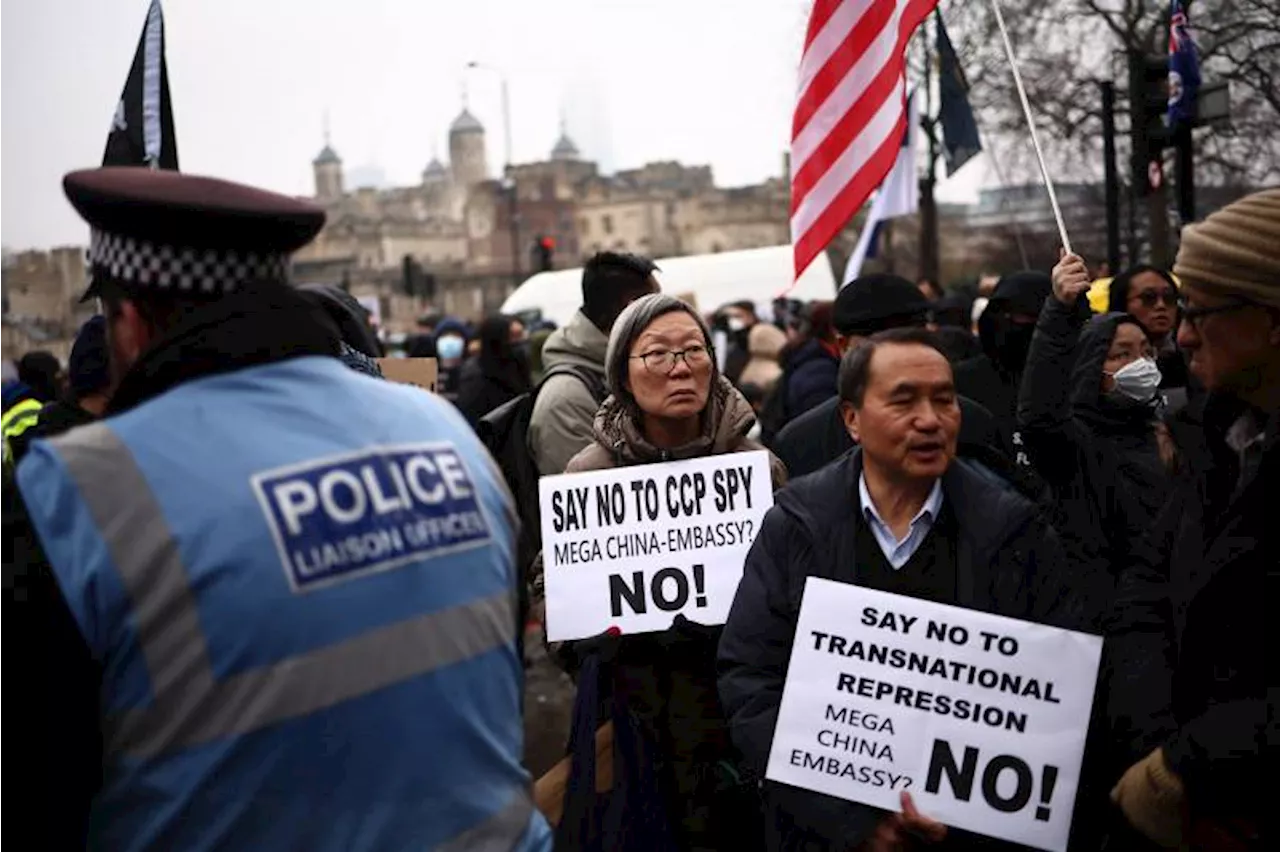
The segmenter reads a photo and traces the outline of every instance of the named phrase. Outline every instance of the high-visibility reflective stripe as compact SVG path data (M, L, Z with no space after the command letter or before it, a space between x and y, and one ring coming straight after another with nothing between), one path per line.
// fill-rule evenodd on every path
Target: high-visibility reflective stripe
M10 421L9 425L4 427L3 431L6 438L17 437L39 422L40 408L32 411L26 412Z
M211 689L213 678L197 610L177 546L160 508L130 450L105 423L98 422L55 440L52 445L67 467L96 526L105 541L132 608L139 646L144 657L153 691L157 698L172 694L204 695Z
M156 698L150 705L116 714L106 720L107 753L148 756L262 728L267 725L295 718L479 655L515 641L514 592L505 592L375 629L334 644L219 680L213 677L204 636L184 565L171 531L131 452L105 423L81 429L54 442L108 548L132 605L139 642Z
M0 431L7 431L12 423L21 417L35 415L43 408L43 404L31 399L25 399L15 404L0 417Z
M12 458L12 450L10 440L19 436L37 423L39 419L39 415L43 408L42 404L33 400L28 399L20 402L11 407L0 419L0 438L3 442L3 453L5 462L9 463Z
M480 850L511 850L528 829L534 806L529 790L522 787L514 798L492 816L436 847L436 852L474 852Z

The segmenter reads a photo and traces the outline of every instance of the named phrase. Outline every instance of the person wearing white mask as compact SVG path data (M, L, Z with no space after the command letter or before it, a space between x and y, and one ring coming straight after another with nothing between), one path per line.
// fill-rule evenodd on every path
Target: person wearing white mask
M1047 299L1036 326L1019 395L1019 426L1032 461L1051 489L1055 524L1080 552L1071 555L1095 573L1100 585L1094 600L1099 608L1105 607L1118 565L1113 557L1135 532L1150 527L1169 485L1172 453L1161 418L1164 402L1159 390L1161 378L1148 337L1134 316L1117 312L1091 317L1082 295L1091 284L1083 259L1066 254L1053 271L1053 296Z
M456 402L460 390L459 383L462 364L465 359L467 343L467 330L465 325L457 319L450 317L442 321L436 329L435 348L438 365L437 393L449 401Z
M1151 526L1172 483L1172 451L1161 417L1165 405L1158 389L1161 378L1147 334L1133 316L1117 312L1092 317L1085 297L1092 280L1081 257L1065 254L1052 272L1052 295L1045 300L1032 337L1018 398L1018 426L1026 451L1049 491L1048 515L1062 539L1077 588L1085 599L1086 620L1093 630L1104 633L1126 553ZM1131 757L1107 738L1105 725L1094 725L1086 751L1073 833L1085 832L1080 848L1098 848L1100 832L1110 830L1108 791Z

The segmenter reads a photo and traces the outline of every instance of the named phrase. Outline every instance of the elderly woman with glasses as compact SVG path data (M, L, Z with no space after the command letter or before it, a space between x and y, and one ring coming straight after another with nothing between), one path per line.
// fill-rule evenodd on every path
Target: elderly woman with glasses
M666 633L611 637L562 645L556 655L573 672L587 657L607 646L612 664L601 669L601 694L625 693L628 711L638 724L663 810L677 849L747 848L736 839L743 830L755 844L763 834L752 820L753 790L736 778L726 726L715 688L715 652L720 630L680 620ZM670 296L655 293L630 304L613 326L606 357L607 382L612 392L594 419L595 440L568 463L567 473L763 449L746 436L756 422L752 407L719 371L707 326L692 307ZM780 487L787 476L781 462L770 457L774 487ZM579 682L580 700L588 687ZM615 779L625 772L615 766Z

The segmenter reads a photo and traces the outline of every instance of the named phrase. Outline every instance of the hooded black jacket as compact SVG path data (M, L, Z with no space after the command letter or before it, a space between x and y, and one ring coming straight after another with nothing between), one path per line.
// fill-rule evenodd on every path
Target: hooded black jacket
M979 403L989 410L997 422L1006 454L1030 476L1031 464L1018 432L1017 417L1018 394L1033 327L1008 322L1003 315L1008 312L1037 317L1052 287L1048 274L1026 270L1002 277L979 321L979 335L983 354L957 365L954 371L957 392ZM1029 481L1029 487L1039 488L1040 483Z
M1102 368L1119 324L1134 321L1125 314L1111 313L1092 317L1051 297L1045 301L1033 338L1019 395L1018 418L1022 439L1034 466L1051 491L1053 524L1063 534L1069 557L1093 577L1091 603L1099 617L1108 605L1114 590L1114 574L1122 565L1121 555L1149 528L1167 496L1171 479L1161 460L1155 434L1156 408L1111 398L1101 392Z
M1147 538L1137 543L1119 582L1107 636L1116 674L1109 690L1113 735L1136 758L1161 745L1168 764L1185 784L1192 817L1250 827L1264 838L1254 848L1266 848L1266 830L1275 830L1275 781L1280 738L1280 694L1274 661L1280 642L1280 621L1271 609L1280 585L1280 538L1277 534L1277 485L1280 481L1280 413L1272 412L1267 420L1258 465L1242 479L1238 454L1228 447L1223 437L1244 408L1240 403L1211 394L1194 401L1168 423L1180 453L1180 467L1168 501Z
M762 780L767 764L806 578L812 576L857 584L855 542L861 522L857 510L857 481L862 462L860 449L814 474L797 480L778 494L747 557L744 573L721 639L718 656L719 688L735 745L741 751L748 776ZM1067 627L1079 627L1081 611L1077 597L1066 584L1063 553L1056 534L1030 502L1010 488L994 484L962 461L954 461L942 478L944 497L957 520L957 605L1001 615ZM769 849L796 852L853 848L867 838L884 812L879 809L780 784L764 782ZM940 849L1007 848L1011 846L953 829Z

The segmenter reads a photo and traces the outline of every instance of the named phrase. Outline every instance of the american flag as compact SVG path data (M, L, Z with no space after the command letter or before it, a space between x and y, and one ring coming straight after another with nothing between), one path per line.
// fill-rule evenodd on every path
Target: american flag
M906 123L904 50L912 33L937 5L938 0L816 0L810 17L802 61L792 133L792 194L791 223L796 279L825 248L888 174L898 154Z

